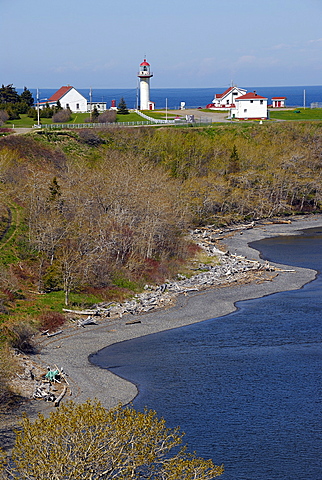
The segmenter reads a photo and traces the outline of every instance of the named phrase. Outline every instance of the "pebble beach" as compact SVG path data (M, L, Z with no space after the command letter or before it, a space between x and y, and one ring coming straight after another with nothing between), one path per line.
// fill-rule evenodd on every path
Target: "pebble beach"
M44 366L49 365L57 365L63 367L68 376L70 398L77 402L83 402L90 398L97 398L106 409L121 404L128 404L137 394L136 386L105 369L98 368L90 363L90 355L112 344L166 330L180 327L212 318L224 316L234 311L236 302L264 296L281 291L298 289L315 278L316 271L297 267L293 269L286 265L272 263L276 270L273 276L244 283L237 282L228 286L210 288L195 292L187 292L177 296L173 306L159 309L140 315L126 315L115 318L106 318L83 328L66 328L60 335L48 338L43 336L39 341L40 352L37 357L37 361ZM294 217L290 223L269 223L241 231L235 231L221 240L223 249L227 249L232 254L263 263L257 250L249 247L249 243L262 239L282 235L295 235L304 229L322 226L322 215L306 217ZM38 402L40 409L44 411L44 402ZM53 407L45 404L49 412ZM38 411L36 406L33 410Z

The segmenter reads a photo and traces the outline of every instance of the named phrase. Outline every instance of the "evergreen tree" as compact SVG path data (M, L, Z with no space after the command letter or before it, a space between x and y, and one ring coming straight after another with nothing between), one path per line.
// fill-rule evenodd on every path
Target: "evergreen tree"
M94 108L91 114L92 120L93 122L97 122L98 121L99 113L96 106L94 106Z
M234 145L230 156L228 169L228 173L238 173L240 170L240 163L239 156L237 150L236 145Z
M25 86L24 89L20 97L21 102L25 103L28 107L30 107L34 105L34 99L30 91Z
M118 105L118 113L121 114L129 114L129 112L127 108L127 106L123 97L120 100L119 104Z
M9 120L13 120L20 119L20 116L17 108L15 108L15 105L11 105L11 104L6 106L6 109L5 109L9 116Z
M18 94L12 84L5 86L2 83L2 87L0 89L0 103L5 103L3 104L11 103L16 104L14 103L19 103L20 99Z

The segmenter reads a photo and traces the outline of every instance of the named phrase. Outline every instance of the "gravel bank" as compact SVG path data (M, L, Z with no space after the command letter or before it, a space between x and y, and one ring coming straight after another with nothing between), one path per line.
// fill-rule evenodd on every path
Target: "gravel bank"
M130 315L115 319L108 319L101 321L96 325L89 325L84 328L78 328L72 327L65 330L63 334L51 338L43 337L40 343L41 352L38 356L38 361L45 365L57 365L64 368L68 375L74 401L83 402L90 398L98 398L106 408L110 408L120 403L125 404L129 402L136 396L137 392L136 386L110 372L92 365L88 359L90 355L111 344L165 330L179 327L228 314L235 310L235 302L242 300L256 298L281 291L298 289L315 278L316 272L312 270L296 267L294 272L280 272L270 281L264 281L260 283L238 284L229 287L213 288L198 292L187 293L178 297L175 305L167 309L162 309L134 317ZM249 243L260 239L282 235L295 235L302 229L322 226L322 215L311 217L303 217L294 219L291 224L277 224L257 226L249 230L237 232L222 240L231 253L244 256L252 260L260 260L259 252L249 247ZM53 409L47 403L45 408L43 402L38 402L40 409ZM281 269L290 269L287 265L272 264ZM127 323L132 320L139 323Z

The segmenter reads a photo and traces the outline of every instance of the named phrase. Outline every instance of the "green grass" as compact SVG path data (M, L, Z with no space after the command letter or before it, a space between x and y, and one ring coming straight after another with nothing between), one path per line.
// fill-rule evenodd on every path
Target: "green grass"
M9 265L13 263L18 261L18 257L16 249L16 245L17 237L22 234L23 230L23 226L20 221L20 217L22 214L22 208L12 202L9 203L11 211L12 217L10 226L8 230L5 234L1 239L0 244L0 265Z
M34 119L29 117L25 114L21 114L20 119L8 121L4 126L10 128L10 127L15 128L30 128L34 127L37 123ZM131 112L127 115L117 115L117 122L135 122L144 120L139 115L134 112ZM85 123L85 120L89 118L89 113L73 113L70 121L65 123L76 124L80 124ZM41 118L40 121L41 125L52 124L52 119L45 118Z
M287 120L322 120L322 109L299 108L295 108L291 110L270 110L270 119Z
M17 128L31 128L35 125L37 124L37 120L33 120L35 119L29 117L25 114L21 114L20 116L21 118L20 119L12 120L8 121L4 126L8 127ZM52 123L51 119L50 119L45 118L41 119L41 124L47 124Z
M117 114L117 122L134 122L143 121L144 119L136 113L134 112L130 112L129 114L125 115L121 115Z
M270 118L273 120L322 120L322 109L298 108L291 110L270 110ZM29 117L25 114L21 114L20 119L8 121L4 126L10 128L31 128L38 123L34 119ZM127 115L117 115L117 122L138 122L144 119L134 112L131 112ZM89 113L74 113L68 123L77 124L85 123L85 120L89 117ZM151 111L149 110L142 112L151 117L158 119L165 119L165 113L160 111ZM40 120L42 125L52 124L52 119L43 118ZM169 119L177 116L169 111L167 115ZM199 111L217 113L214 110L202 109ZM224 110L221 110L217 112L221 114Z
M47 310L49 309L55 311L62 312L63 308L88 308L94 304L98 303L102 301L102 299L94 295L90 294L85 294L71 293L69 296L69 305L70 306L66 307L64 302L65 300L65 296L63 291L59 291L55 292L51 292L40 296L36 300L34 306L38 311Z
M161 112L156 110L152 111L150 110L146 110L148 111L141 111L146 115L152 117L150 118L161 119L166 119L166 115L164 111ZM172 113L168 111L167 115L168 119L176 117L177 115ZM140 118L143 120L141 117Z

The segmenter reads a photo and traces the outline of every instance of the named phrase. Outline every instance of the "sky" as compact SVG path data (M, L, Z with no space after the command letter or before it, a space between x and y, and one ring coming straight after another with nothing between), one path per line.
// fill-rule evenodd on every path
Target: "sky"
M151 81L151 88L193 88L226 87L233 83L237 85L272 86L322 85L322 0L97 0L0 0L0 29L2 44L0 51L0 84L12 84L17 88L59 88L63 85L72 85L76 88L136 88L139 64L146 58L154 75Z

